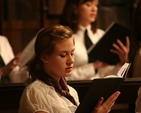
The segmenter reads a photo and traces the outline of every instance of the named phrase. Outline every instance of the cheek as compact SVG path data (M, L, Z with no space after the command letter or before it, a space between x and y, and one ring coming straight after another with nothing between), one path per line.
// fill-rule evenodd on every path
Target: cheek
M82 11L81 12L83 16L83 18L88 18L89 17L91 13L91 9L89 8L86 9Z
M80 8L80 11L81 15L84 15L88 13L89 11L89 9L87 8Z
M79 18L82 19L84 19L88 17L88 13L84 10L85 11L82 10L79 14Z
M57 69L60 69L64 67L66 63L64 59L60 58L57 59L52 61L51 64L51 65Z

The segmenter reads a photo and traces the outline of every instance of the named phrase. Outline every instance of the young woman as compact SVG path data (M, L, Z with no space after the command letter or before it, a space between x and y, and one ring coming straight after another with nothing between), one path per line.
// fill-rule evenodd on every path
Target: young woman
M68 77L67 80L83 80L96 78L103 77L109 74L116 74L120 67L126 62L128 62L128 57L130 42L129 44L129 39L130 38L126 37L126 45L123 45L121 41L119 40L117 40L117 44L113 44L114 49L111 49L111 53L112 52L118 55L120 59L120 61L117 65L111 66L100 61L93 62L89 62L89 60L85 43L86 42L84 38L86 29L88 33L88 35L92 43L95 44L98 42L104 33L104 31L98 28L97 25L97 20L98 4L98 0L67 0L62 15L60 22L60 24L70 26L70 27L74 32L73 36L75 40L75 50L74 54L75 58L74 68L72 72L72 76Z
M74 56L75 44L74 40L72 36L72 31L67 27L59 25L56 25L51 27L45 28L42 29L37 36L35 44L35 56L32 60L29 66L29 71L31 75L33 82L27 86L22 95L19 108L19 113L74 113L77 108L78 104L79 106L79 101L77 93L75 89L68 85L65 79L65 77L69 77L71 74L73 68L74 62ZM114 93L104 102L102 96L99 100L92 113L108 113L111 109L114 104L115 101L118 97L120 93L118 91Z

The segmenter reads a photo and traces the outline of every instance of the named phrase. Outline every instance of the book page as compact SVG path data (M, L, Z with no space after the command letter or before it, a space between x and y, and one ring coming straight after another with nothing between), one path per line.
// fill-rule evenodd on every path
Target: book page
M129 69L131 64L129 63L125 63L119 70L117 73L117 75L108 75L104 78L117 78L115 77L120 78L124 78L125 77L126 79L126 75Z
M115 75L108 75L103 78L122 78L122 77Z
M130 67L130 63L125 63L119 70L117 73L117 76L121 77L125 77L124 76Z

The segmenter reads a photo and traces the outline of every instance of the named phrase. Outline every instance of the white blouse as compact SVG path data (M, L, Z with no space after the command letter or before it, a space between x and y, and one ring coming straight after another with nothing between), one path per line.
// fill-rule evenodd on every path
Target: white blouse
M91 80L95 78L100 78L104 77L109 74L117 74L115 73L119 70L120 66L119 65L115 66L109 66L99 69L97 73L95 71L94 67L92 63L88 63L88 56L84 41L84 36L85 28L81 26L80 26L78 31L77 33L73 35L75 42L74 60L75 61L74 63L74 67L72 73L72 75L68 77L65 78L68 80ZM93 43L94 44L96 44L102 37L104 33L104 31L100 29L98 29L97 28L96 33L93 33L91 29L91 26L89 26L87 27L88 35Z
M48 85L43 82L39 80L36 80L28 86L27 86L22 95L19 108L19 113L34 113L38 111L43 111L47 113L74 113L77 107L65 97L60 95L61 94L57 93L53 87ZM78 95L75 89L70 86L68 86L70 93L74 98L77 104L78 106L79 104L79 102Z

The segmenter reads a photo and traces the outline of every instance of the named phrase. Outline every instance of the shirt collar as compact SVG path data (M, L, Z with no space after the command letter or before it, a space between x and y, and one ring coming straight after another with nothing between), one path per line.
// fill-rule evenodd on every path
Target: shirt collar
M79 29L83 31L85 31L87 28L88 31L91 30L91 25L88 25L86 28L80 25L79 24Z

